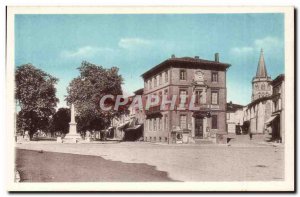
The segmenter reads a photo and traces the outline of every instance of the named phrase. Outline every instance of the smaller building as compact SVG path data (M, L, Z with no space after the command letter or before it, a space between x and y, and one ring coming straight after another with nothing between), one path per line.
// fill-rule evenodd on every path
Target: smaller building
M241 127L243 124L243 117L244 113L243 110L244 106L236 104L235 104L230 101L231 102L227 103L226 110L226 118L227 132L230 134L241 134L242 130Z
M123 114L119 117L117 117L113 118L111 125L114 131L114 139L134 141L139 140L143 138L143 132L144 114L143 110L135 109L131 107L131 102L132 104L133 98L137 95L143 95L143 88L134 92L134 95L128 97L128 102L126 106L128 111L127 110L128 113Z
M283 74L282 74L278 76L272 81L273 90L272 99L272 114L271 116L266 123L268 127L269 131L269 132L272 136L271 140L279 142L284 142L285 128L285 111L284 107L285 99L285 88L284 78L285 78Z

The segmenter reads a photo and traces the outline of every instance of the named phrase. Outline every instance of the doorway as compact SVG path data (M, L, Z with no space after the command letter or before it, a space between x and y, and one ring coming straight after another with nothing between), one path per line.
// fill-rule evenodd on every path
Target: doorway
M203 118L195 118L195 138L202 139L203 139Z

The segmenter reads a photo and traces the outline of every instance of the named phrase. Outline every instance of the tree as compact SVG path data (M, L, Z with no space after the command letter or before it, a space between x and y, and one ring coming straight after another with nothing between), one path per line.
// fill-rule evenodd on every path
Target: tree
M76 120L78 124L78 130L82 131L91 130L99 130L104 129L108 127L112 118L121 114L125 112L121 111L102 111L99 104L100 100L103 96L108 94L113 95L122 95L122 90L121 85L123 81L122 76L118 74L118 68L114 67L107 69L97 65L84 61L78 69L81 75L73 79L69 85L68 90L68 94L67 99L68 104L73 103L75 106L77 115Z
M60 132L65 134L68 133L69 129L69 124L71 119L70 110L69 108L59 108L57 112L53 115L51 122L51 132L60 131Z
M58 79L37 68L30 64L25 64L17 67L15 74L15 79L16 83L15 94L16 101L20 108L20 110L17 115L17 132L22 132L28 130L31 139L36 131L40 129L46 129L49 123L50 118L55 112L55 108L59 100L56 97L56 89L54 85L57 83Z

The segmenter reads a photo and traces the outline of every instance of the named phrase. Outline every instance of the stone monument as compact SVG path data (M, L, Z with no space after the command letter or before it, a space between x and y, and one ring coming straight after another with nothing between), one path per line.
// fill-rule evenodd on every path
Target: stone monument
M86 134L85 138L85 142L91 142L92 140L91 136L91 132L89 131L87 131Z
M70 143L76 143L80 141L81 140L82 140L81 136L77 132L77 123L75 121L75 111L74 104L71 104L71 122L69 124L69 133L64 137L63 142Z

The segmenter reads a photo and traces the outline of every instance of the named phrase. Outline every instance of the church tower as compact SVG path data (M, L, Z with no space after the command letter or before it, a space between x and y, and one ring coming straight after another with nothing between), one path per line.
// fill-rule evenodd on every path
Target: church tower
M263 51L261 48L260 56L257 69L256 76L253 78L252 83L252 101L256 100L260 98L269 96L272 94L271 77L268 76L267 71L265 64Z

